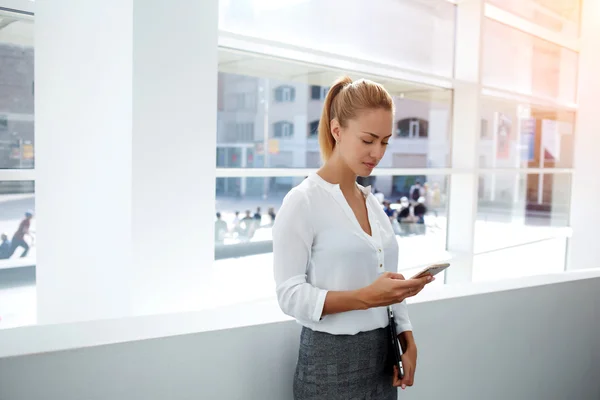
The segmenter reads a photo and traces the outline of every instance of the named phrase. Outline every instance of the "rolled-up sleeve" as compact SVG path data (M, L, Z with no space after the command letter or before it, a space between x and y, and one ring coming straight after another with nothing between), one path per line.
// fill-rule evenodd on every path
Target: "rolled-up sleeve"
M392 307L394 314L396 325L396 329L398 334L407 331L413 331L412 325L409 318L408 309L406 301L393 305Z
M310 262L314 233L312 226L308 204L308 199L305 193L298 189L293 189L285 198L277 216L273 231L273 248L274 274L277 296L280 307L284 313L293 317L300 321L313 322L318 322L321 318L327 292L326 290L320 289L307 282L307 270Z

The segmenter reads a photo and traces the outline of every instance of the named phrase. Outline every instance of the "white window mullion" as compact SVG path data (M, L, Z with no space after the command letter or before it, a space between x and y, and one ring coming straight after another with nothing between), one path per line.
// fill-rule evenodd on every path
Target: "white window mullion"
M30 181L35 180L35 169L0 169L0 181Z
M481 65L484 0L477 0L468 2L460 2L457 6L455 62L455 81L460 83L455 84L452 126L452 170L449 194L447 238L447 250L454 255L451 268L446 271L446 283L463 283L472 281L475 222L477 214L479 153L478 148L481 124L480 118L481 98Z

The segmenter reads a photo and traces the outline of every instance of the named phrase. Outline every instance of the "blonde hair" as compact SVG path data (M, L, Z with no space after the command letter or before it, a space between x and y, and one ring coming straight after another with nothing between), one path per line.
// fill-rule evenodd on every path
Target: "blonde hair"
M318 134L319 144L323 161L327 161L333 152L336 144L331 132L331 120L336 119L342 127L346 127L348 121L357 117L358 112L364 110L381 109L393 112L394 108L393 99L383 86L370 80L361 79L354 82L347 75L336 80L329 90L325 100L318 129Z

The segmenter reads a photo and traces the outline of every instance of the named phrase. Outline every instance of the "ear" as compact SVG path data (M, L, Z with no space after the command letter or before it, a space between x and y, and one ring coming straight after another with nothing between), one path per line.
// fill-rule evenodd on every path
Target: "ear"
M330 133L335 141L339 142L341 138L341 126L338 121L337 119L332 119L330 125Z

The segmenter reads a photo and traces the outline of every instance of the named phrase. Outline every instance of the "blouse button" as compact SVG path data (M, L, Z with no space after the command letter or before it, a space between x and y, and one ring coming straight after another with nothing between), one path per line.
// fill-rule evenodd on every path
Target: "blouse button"
M381 250L383 249L378 249L379 252L383 251Z

